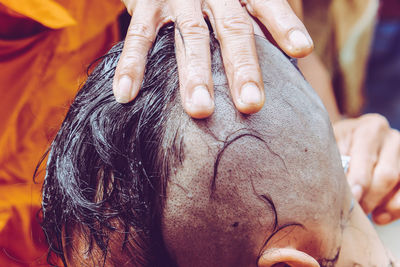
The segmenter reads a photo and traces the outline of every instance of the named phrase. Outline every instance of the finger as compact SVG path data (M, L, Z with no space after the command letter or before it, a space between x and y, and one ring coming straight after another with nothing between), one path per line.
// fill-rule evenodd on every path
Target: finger
M144 1L140 1L135 8L130 23L127 33L123 49L119 60L116 69L113 82L113 91L117 101L122 103L126 103L134 99L138 93L142 82L147 59L147 55L157 34L157 26L159 19L157 8L151 6L151 1L145 6Z
M266 27L280 47L289 55L293 57L303 57L311 53L313 49L313 42L310 36L302 22L295 14L286 0L248 0L242 2L245 2L247 10L255 17L257 17Z
M188 0L176 0L171 2L171 8L175 18L175 32L176 54L179 73L180 90L183 105L187 113L194 118L204 118L210 116L214 110L213 91L213 84L211 70L211 61L209 39L209 30L202 14L200 1Z
M126 0L121 0L124 4L126 8L126 11L130 14L128 15L132 16L135 4L136 4L136 1Z
M398 184L395 189L393 195L389 198L387 202L386 202L375 210L373 211L372 216L373 220L378 224L387 224L396 220L400 218L400 184Z
M365 212L368 213L375 209L383 200L394 188L399 182L400 171L399 169L400 147L400 137L399 133L395 130L391 130L387 135L384 141L384 145L383 145L379 154L379 159L377 164L375 168L371 184L368 191L367 191L362 200L361 204L364 208Z
M344 119L333 124L335 138L340 152L343 155L348 155L350 154L350 150L352 143L353 135L356 122L354 119Z
M217 1L208 1L212 14L215 26L215 31L221 47L223 61L233 100L237 108L240 112L248 114L257 112L262 108L265 99L264 92L264 85L262 79L256 51L253 28L249 15L243 9L238 0L221 0Z
M374 167L377 162L379 151L383 143L384 137L388 127L387 121L382 117L364 116L360 121L358 127L354 130L352 144L350 151L351 160L347 177L354 196L359 202L363 195L370 187Z

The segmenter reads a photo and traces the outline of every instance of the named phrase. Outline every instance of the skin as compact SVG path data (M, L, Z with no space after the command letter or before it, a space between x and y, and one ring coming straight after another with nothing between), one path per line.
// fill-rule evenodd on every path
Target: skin
M191 266L281 266L284 262L290 266L329 266L326 261L331 260L338 266L389 266L389 258L375 231L357 203L353 199L340 163L340 159L328 116L321 102L312 89L286 59L266 41L257 38L257 49L266 86L267 103L259 113L244 117L237 113L224 93L225 86L216 87L216 111L208 121L196 121L185 128L183 165L170 178L167 190L167 197L163 214L163 235L168 250L180 267ZM221 155L216 174L215 187L212 186L215 160L222 146L222 140L234 140ZM226 84L220 68L215 75L215 84ZM273 201L278 216L276 228L272 205L261 196L266 196ZM297 224L283 228L287 224Z
M204 118L210 116L214 109L213 83L211 72L211 61L209 47L209 31L203 16L208 18L221 45L223 59L232 97L236 107L240 112L248 114L259 111L263 105L265 100L263 84L253 36L254 29L250 20L250 14L259 20L269 31L274 39L285 52L294 57L300 57L309 54L313 48L313 43L303 24L294 13L286 0L265 1L251 0L163 0L124 0L127 10L132 16L123 51L116 70L113 87L116 100L122 103L129 102L135 98L139 90L143 76L147 53L153 43L158 31L165 23L173 22L177 25L176 42L182 104L186 112L194 118Z

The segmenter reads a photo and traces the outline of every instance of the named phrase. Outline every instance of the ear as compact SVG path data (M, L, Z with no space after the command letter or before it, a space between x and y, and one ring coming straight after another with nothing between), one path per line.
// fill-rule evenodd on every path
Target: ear
M312 257L308 254L298 250L294 248L274 248L265 251L261 256L258 261L258 267L269 267L280 266L301 267L320 267L319 263Z

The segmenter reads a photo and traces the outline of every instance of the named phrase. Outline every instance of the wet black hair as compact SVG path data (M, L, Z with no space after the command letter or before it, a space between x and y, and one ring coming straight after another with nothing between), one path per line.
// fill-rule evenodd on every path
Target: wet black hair
M100 249L105 264L110 248L110 233L123 230L123 237L121 247L122 251L133 251L130 256L130 266L168 266L173 264L166 253L162 242L160 226L160 212L170 165L180 158L179 125L166 131L169 118L187 117L181 106L177 89L179 85L175 55L173 25L169 25L161 29L148 57L148 61L142 85L139 94L135 100L127 104L116 103L112 90L112 82L117 62L122 50L122 43L117 44L104 56L99 64L90 75L73 102L59 131L50 148L42 194L41 225L46 235L50 247L48 262L55 266L59 257L67 267L65 249L73 242L72 233L77 226L82 229L89 245L87 255L91 254L95 245ZM212 36L211 47L212 52L217 49L218 42Z

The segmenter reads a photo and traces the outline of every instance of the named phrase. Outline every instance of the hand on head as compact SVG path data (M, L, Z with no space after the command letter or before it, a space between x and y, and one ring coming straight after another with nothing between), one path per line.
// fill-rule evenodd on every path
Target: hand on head
M167 22L175 22L177 28L175 36L179 75L181 97L184 109L191 116L195 118L205 118L212 114L214 107L213 82L211 72L211 63L209 41L209 31L204 17L208 18L220 44L226 72L232 97L236 107L240 112L249 114L259 111L264 103L264 87L255 46L253 31L249 13L260 21L269 31L279 46L289 55L295 57L304 56L311 52L313 45L312 41L304 26L291 9L286 0L272 1L242 0L195 0L191 1L183 0L124 0L127 10L132 16L123 51L114 77L113 90L118 102L125 103L133 100L137 95L142 82L147 58L147 54L154 41L159 29Z

